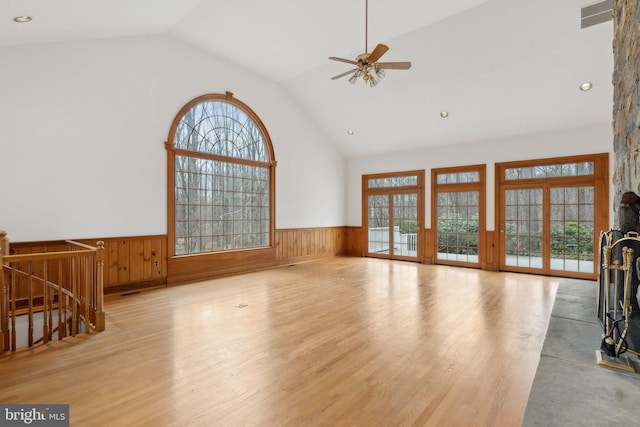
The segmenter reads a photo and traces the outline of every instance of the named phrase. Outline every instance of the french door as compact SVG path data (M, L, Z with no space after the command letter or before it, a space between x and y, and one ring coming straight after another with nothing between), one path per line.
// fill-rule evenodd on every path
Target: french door
M551 159L530 165L506 164L497 164L499 213L500 270L527 272L593 279L596 272L597 237L601 231L608 229L607 155L599 155L565 159Z
M436 236L433 242L436 263L480 268L484 255L485 217L485 165L474 165L470 166L432 169L432 223L435 229Z
M368 175L363 176L363 222L365 231L363 241L364 252L365 256L416 261L420 260L422 256L421 220L424 216L424 209L422 200L424 177L424 171L400 172L399 173Z

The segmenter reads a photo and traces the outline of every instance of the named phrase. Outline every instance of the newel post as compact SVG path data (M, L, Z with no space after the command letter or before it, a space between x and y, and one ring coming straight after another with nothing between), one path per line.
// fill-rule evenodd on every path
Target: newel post
M0 230L0 251L1 251L3 255L10 255L9 250L9 241L7 237L7 232L3 230Z
M103 280L104 266L104 241L97 241L96 266L96 310L95 325L98 332L105 330L104 293L104 284Z
M9 329L8 325L9 315L9 286L8 282L5 282L4 263L3 256L8 255L9 247L6 231L0 229L0 343L3 351L9 351Z

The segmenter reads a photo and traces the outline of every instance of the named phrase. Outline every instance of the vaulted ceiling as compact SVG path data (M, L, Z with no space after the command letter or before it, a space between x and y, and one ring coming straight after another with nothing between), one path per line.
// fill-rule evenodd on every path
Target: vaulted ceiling
M284 0L116 0L104 1L68 0L0 0L0 46L160 34L181 40L280 84L346 157L498 139L521 135L611 123L613 58L612 49L613 26L611 21L581 30L579 9L590 0L369 0L368 50L381 42L390 47L383 61L412 61L411 70L390 70L378 86L372 88L359 81L353 86L345 79L329 80L333 76L353 68L348 64L328 60L328 56L354 58L365 50L365 0L328 0L320 1ZM30 24L16 24L11 20L18 15L34 16ZM589 81L594 87L588 92L579 91L580 84ZM450 113L446 119L440 116L442 110Z

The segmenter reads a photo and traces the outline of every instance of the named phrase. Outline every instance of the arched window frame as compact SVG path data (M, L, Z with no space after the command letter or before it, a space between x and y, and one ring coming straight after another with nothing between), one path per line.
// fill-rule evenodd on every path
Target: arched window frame
M173 120L165 146L168 154L167 170L168 230L168 257L203 255L218 252L229 252L225 250L206 252L201 252L193 254L176 255L176 156L185 156L211 160L220 160L226 162L267 168L269 177L269 230L268 245L241 249L231 249L231 251L249 251L255 249L261 249L274 246L275 226L275 171L276 163L273 148L269 134L262 121L252 109L241 101L233 97L233 93L227 92L223 94L208 94L200 96L190 101L182 107ZM230 157L179 148L175 146L174 142L179 123L190 110L199 104L218 101L228 103L238 108L250 118L259 130L262 136L268 158L266 162L256 161L234 157Z

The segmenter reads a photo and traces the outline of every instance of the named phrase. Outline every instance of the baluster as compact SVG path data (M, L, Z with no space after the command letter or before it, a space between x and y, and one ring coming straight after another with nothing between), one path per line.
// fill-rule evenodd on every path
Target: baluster
M93 323L94 325L92 310L93 305L92 302L92 289L94 285L91 274L94 268L95 264L94 257L95 259L95 253L85 256L85 279L86 283L85 290L85 306L86 316L87 334L92 328Z
M55 296L54 296L52 291L52 296L48 302L49 308L48 314L49 318L49 340L53 340L53 320L54 300Z
M90 281L90 285L89 289L90 295L90 315L92 324L94 329L96 324L96 295L95 295L97 283L96 280L96 275L97 267L96 269L97 262L96 260L97 256L97 252L95 252L90 259L89 271Z
M3 244L6 239L6 232L0 229L0 345L2 345L2 350L6 352L9 348L9 333L8 326L9 304L9 296L8 283L5 283L5 276L3 256L6 253L4 244Z
M85 329L84 333L89 333L91 329L90 318L90 288L91 284L90 282L89 273L90 257L87 255L83 255L81 261L82 267L81 271L83 284L82 289L82 300L83 314Z
M88 285L87 288L87 299L88 315L89 321L93 328L95 325L95 295L94 295L96 283L95 282L95 271L97 251L88 256L87 259L87 270L86 272Z
M71 329L71 335L75 337L77 334L78 303L78 285L77 281L78 277L76 273L76 259L72 257L70 261L71 265L70 271L72 280L72 306Z
M95 327L98 332L104 331L106 326L105 323L104 300L103 289L104 284L103 280L104 260L104 241L98 241L97 244L96 265L97 269L95 278L96 282L95 290L96 302L95 308L96 312L95 317Z
M66 308L64 318L63 315L63 294L62 290L63 276L63 261L61 258L58 262L58 340L62 340L66 335Z
M29 348L33 347L33 341L34 343L33 334L34 329L33 318L33 262L28 260L28 271L27 269L28 277L27 281L28 291L28 346Z
M43 319L43 342L44 344L48 343L49 339L49 332L48 313L49 309L48 304L48 260L44 260L43 271L43 313L42 311Z
M2 241L6 234L0 231L0 351L17 351L17 304L27 298L28 335L27 340L28 347L32 347L41 340L36 340L35 324L37 315L42 311L42 342L47 343L54 339L54 332L57 328L59 341L68 335L76 336L79 332L102 331L105 326L103 289L104 254L104 243L99 241L97 249L86 245L79 244L60 253L60 257L50 266L49 261L56 259L51 255L34 254L6 255L3 249L7 247ZM56 329L53 313L54 309L58 309ZM38 304L36 298L42 298L42 310ZM79 251L75 257L70 252L72 251ZM42 262L42 267L38 264L33 262ZM42 283L42 291L38 286Z
M16 278L17 274L15 274L15 264L13 264L13 268L11 276L11 286L10 290L11 300L11 305L10 309L11 313L11 350L16 351L17 344L16 333Z

